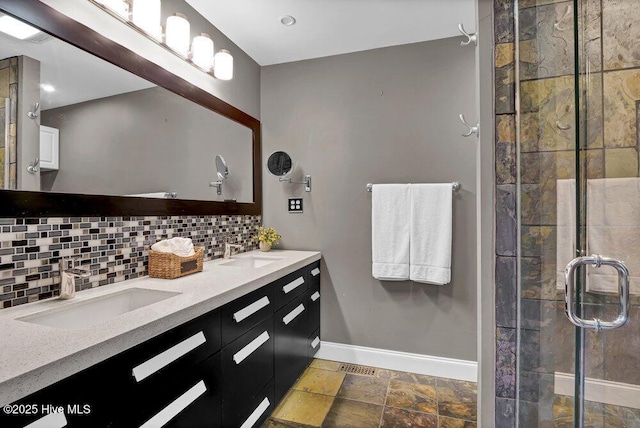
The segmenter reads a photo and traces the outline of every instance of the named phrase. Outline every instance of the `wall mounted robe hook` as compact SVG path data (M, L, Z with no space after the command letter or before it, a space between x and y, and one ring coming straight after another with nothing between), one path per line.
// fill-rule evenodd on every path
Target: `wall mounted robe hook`
M472 33L470 34L466 32L462 23L458 24L458 28L462 35L466 36L469 40L465 41L460 42L461 46L466 46L472 43L476 46L477 46L478 40L478 33Z
M38 156L36 159L27 166L27 172L34 174L40 169L38 167L40 160Z
M474 126L468 123L467 122L463 114L460 114L459 117L462 123L470 129L467 133L463 133L462 136L464 137L468 137L472 135L472 134L476 134L477 137L479 137L480 127L478 123Z
M39 103L35 103L34 108L33 110L28 112L27 115L30 119L35 119L39 117L39 115L38 111L40 107L40 105Z

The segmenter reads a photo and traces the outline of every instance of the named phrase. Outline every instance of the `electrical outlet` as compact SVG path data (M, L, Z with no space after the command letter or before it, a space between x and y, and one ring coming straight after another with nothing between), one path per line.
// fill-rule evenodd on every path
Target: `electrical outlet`
M289 198L288 201L288 211L291 213L302 213L303 211L303 199L301 198Z

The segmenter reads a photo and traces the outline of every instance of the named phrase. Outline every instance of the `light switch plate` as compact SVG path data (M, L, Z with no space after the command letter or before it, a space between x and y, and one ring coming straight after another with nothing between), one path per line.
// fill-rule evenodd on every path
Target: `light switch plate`
M303 198L288 198L288 209L289 213L302 213L303 211Z

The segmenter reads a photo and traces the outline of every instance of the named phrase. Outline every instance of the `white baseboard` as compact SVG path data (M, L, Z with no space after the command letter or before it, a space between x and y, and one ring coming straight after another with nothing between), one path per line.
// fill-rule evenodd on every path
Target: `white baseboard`
M585 400L589 401L640 409L640 385L629 384L590 378L585 378ZM559 395L574 396L574 375L565 373L555 372L554 393Z
M477 382L477 362L395 351L322 341L320 349L314 358L317 358L394 370L454 379L468 381Z

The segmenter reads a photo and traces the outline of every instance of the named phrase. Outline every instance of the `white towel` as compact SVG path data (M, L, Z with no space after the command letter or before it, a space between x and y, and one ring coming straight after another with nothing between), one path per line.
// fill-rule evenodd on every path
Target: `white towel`
M194 256L195 252L194 247L191 239L189 238L174 237L170 239L160 241L152 245L151 248L153 251L164 252L172 253L182 257Z
M401 281L409 279L410 199L409 184L377 184L372 187L372 276L378 280Z
M636 178L587 179L587 254L596 254L623 261L629 270L630 276L630 294L640 294L640 248L637 244L640 240L640 179ZM575 252L575 188L574 180L558 180L570 183L570 196L566 196L567 186L558 184L558 218L557 259L558 263L557 288L564 288L564 268ZM588 266L586 286L588 292L618 294L618 276L616 271L609 267L594 268ZM567 240L569 230L574 234L572 240Z
M556 287L560 290L564 290L564 270L567 265L576 255L576 227L575 179L560 179L556 181L557 205L556 209L557 215L556 250Z
M410 245L410 279L417 282L441 285L448 284L451 280L452 219L452 186L450 182L440 184L414 184L410 185L411 203L410 232L411 236Z

